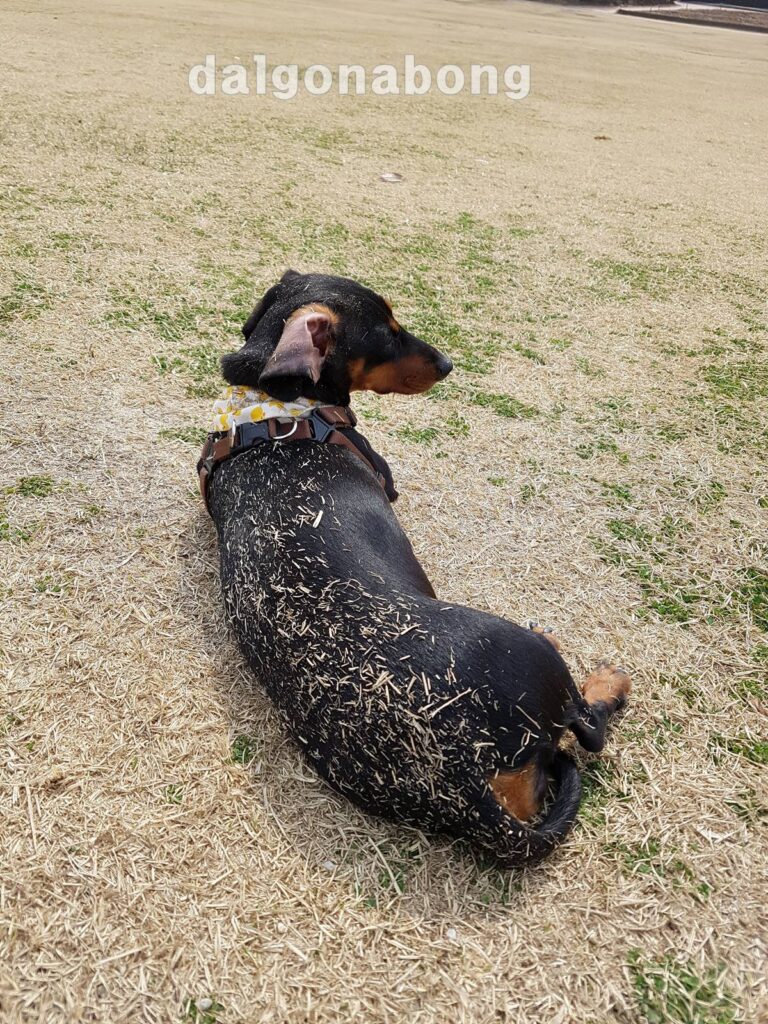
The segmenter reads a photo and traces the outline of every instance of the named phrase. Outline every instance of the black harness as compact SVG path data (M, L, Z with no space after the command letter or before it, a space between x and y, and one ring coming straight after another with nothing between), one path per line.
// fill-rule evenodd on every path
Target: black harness
M208 510L208 488L211 476L219 463L265 443L286 443L302 440L343 446L357 456L373 473L392 503L398 498L391 471L387 463L372 447L366 438L355 429L357 422L356 416L349 407L323 406L315 409L307 416L290 420L272 418L233 426L228 432L210 432L197 465L201 494Z

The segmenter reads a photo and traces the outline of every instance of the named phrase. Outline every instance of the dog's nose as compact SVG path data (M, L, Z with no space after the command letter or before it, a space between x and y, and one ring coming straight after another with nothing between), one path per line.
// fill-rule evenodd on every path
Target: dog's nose
M448 357L441 355L437 362L436 367L441 378L445 377L453 370L453 362Z

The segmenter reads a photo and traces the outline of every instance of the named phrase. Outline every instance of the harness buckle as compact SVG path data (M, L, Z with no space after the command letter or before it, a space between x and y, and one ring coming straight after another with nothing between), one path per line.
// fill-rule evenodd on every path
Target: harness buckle
M319 415L318 411L314 410L308 418L312 425L313 439L319 442L324 442L330 434L340 427L326 421L323 417Z
M232 449L233 453L237 449L249 447L258 442L271 440L268 428L268 420L257 422L248 422L237 426L232 433Z

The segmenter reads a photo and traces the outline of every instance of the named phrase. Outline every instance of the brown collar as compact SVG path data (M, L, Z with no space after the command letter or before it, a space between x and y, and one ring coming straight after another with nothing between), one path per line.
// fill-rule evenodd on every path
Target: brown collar
M261 444L270 442L283 443L304 440L341 445L361 459L375 475L392 503L398 496L389 467L383 458L376 453L365 438L355 428L357 421L350 407L324 406L314 409L309 416L294 419L290 422L273 418L257 422L238 425L226 433L214 432L209 434L197 465L201 495L209 512L208 489L211 475L219 463Z

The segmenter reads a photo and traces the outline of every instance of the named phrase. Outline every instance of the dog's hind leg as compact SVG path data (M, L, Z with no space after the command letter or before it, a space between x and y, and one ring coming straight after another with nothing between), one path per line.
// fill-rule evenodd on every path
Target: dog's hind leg
M561 644L551 627L543 627L535 620L528 620L527 624L527 628L533 632L544 636L555 648L559 653L561 650Z
M575 734L581 745L590 752L599 752L604 747L606 726L609 718L625 704L628 695L631 691L631 678L623 668L607 663L602 663L586 679L582 688L582 698L574 703L567 717L567 724Z

